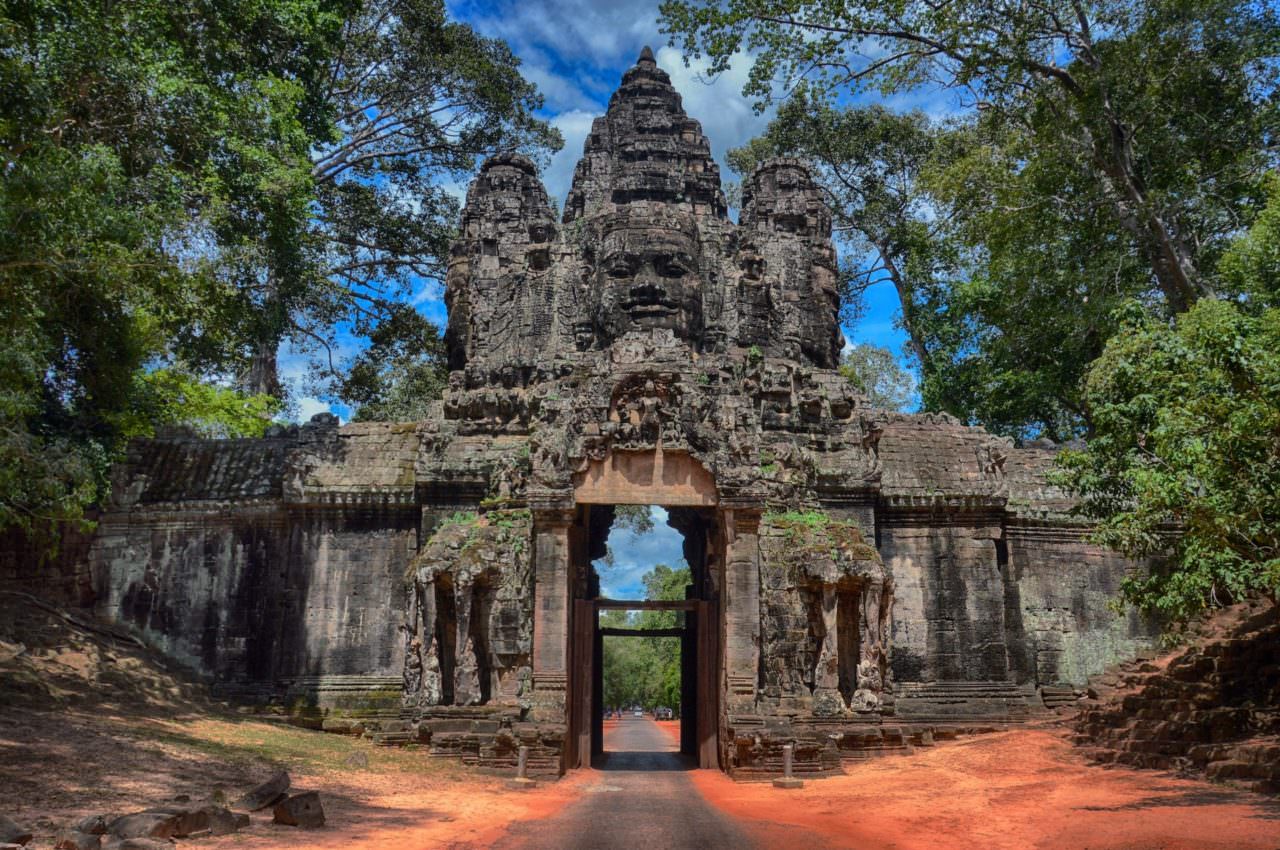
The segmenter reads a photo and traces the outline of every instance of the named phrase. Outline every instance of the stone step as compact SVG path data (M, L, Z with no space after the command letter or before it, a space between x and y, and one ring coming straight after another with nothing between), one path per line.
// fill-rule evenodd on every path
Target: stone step
M367 734L367 738L374 744L378 746L391 747L403 746L413 742L417 739L417 733L413 731L388 731L384 732L375 732Z

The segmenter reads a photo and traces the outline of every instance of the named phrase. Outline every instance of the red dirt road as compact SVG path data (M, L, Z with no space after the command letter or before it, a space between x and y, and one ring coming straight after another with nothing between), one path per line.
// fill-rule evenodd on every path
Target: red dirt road
M697 772L692 762L678 753L678 724L674 736L651 719L627 717L605 725L605 756L595 769L574 774L583 795L547 820L514 824L505 838L494 846L500 850L666 850L670 848L697 848L701 850L738 850L776 846L819 848L825 845L818 836L799 826L754 825L750 830L707 803L690 779Z
M736 783L717 772L673 769L679 724L627 719L606 728L606 750L631 750L613 755L603 770L577 772L569 778L582 796L543 821L515 823L498 848L705 848L709 847L852 848L859 850L956 850L980 847L984 850L1264 850L1280 849L1280 802L1244 792L1153 772L1091 766L1054 732L1028 729L977 737L918 751L915 756L881 758L850 768L849 775L808 782L802 791L782 791L767 783ZM637 750L665 751L638 756Z
M913 755L878 759L850 768L849 775L808 782L800 791L782 791L764 783L735 783L720 774L700 770L693 774L694 785L706 799L749 831L798 824L819 834L834 847L906 850L1007 850L1275 850L1280 847L1280 802L1252 794L1155 772L1091 766L1055 733L1038 730L1017 730L945 744Z

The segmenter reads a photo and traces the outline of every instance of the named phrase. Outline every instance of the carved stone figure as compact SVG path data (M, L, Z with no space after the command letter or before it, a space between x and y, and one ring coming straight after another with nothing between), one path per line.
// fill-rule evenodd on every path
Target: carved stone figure
M633 214L608 216L602 224L597 265L599 301L594 318L598 342L605 347L628 332L667 329L683 341L700 340L703 331L702 283L699 267L700 250L692 217L680 216L667 220Z

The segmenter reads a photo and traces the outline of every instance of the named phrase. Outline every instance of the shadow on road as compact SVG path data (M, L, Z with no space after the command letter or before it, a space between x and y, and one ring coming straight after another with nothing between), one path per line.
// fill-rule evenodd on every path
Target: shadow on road
M636 751L608 751L596 757L593 763L593 768L604 771L638 771L648 772L671 771L688 771L696 768L696 764L690 757L674 752Z

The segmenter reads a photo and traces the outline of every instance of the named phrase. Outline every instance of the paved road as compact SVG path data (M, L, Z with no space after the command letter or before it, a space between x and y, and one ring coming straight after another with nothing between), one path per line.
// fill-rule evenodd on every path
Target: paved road
M763 846L749 831L706 802L688 777L694 763L679 754L677 743L652 720L627 717L605 733L606 759L585 789L585 795L547 820L517 824L496 847L508 850L668 850L683 848L702 850L736 850Z

